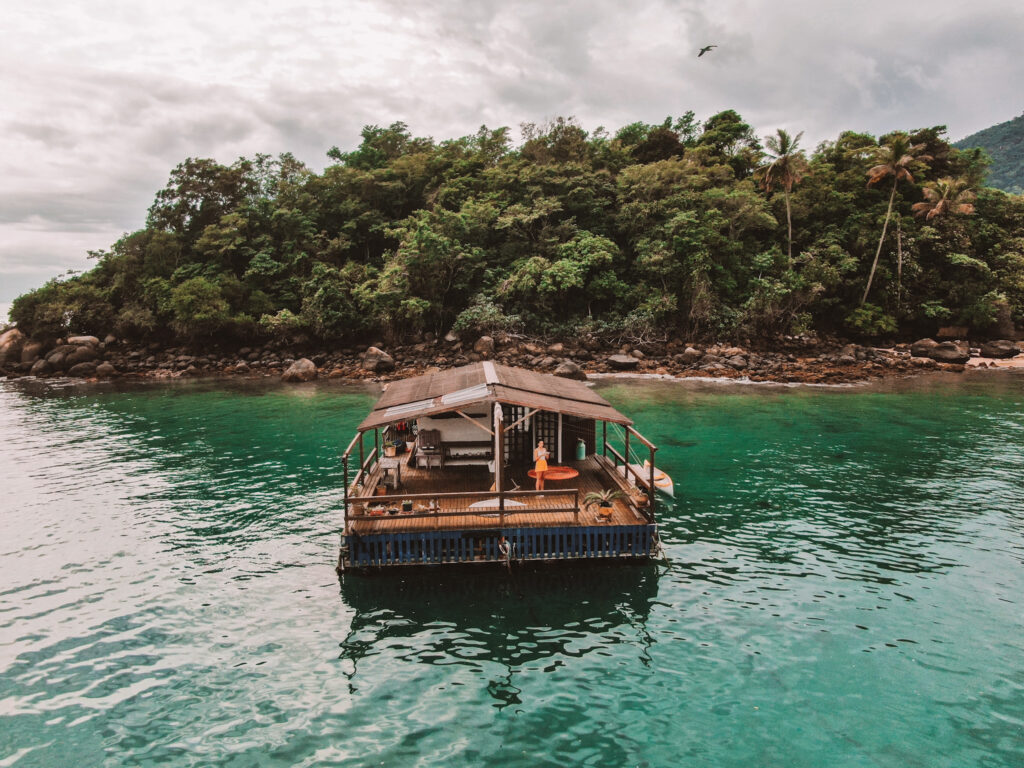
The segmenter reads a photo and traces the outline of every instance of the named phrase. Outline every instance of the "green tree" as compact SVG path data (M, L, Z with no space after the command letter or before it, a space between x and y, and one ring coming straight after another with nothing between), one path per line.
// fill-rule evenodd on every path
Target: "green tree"
M878 163L868 171L868 188L892 177L893 183L882 231L860 305L864 305L869 294L892 213L896 192L900 181L915 182L911 170L916 164L932 158L922 154L923 144L913 145L906 134L897 133L890 137L889 141L876 148L873 154Z
M169 303L173 318L172 326L177 333L192 340L211 337L220 332L224 331L231 318L229 304L222 295L220 287L214 282L204 277L195 277L185 281L171 291Z
M912 210L916 216L924 217L928 222L937 217L953 214L969 215L975 212L974 201L976 196L969 186L966 180L947 177L926 184L922 190L925 199L913 205Z
M766 138L769 162L764 168L761 181L767 192L780 185L784 193L787 221L788 245L787 257L790 263L792 262L793 231L790 198L793 186L800 181L807 172L808 166L805 154L799 147L799 140L803 135L803 131L792 137L786 130L779 128L775 136Z

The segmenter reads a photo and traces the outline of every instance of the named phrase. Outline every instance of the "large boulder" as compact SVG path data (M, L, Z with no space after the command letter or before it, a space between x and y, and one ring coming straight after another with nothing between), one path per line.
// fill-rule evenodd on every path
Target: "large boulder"
M961 364L967 362L970 358L969 349L954 342L948 341L939 343L931 349L928 355L930 357L938 362L945 363Z
M108 378L116 375L118 370L110 363L105 361L96 366L95 375L100 378Z
M97 360L97 353L94 347L89 345L82 345L77 347L64 357L64 363L69 369L77 364L85 362L91 362Z
M307 358L303 358L294 362L282 375L282 381L289 382L305 382L313 380L317 377L317 370L315 364Z
M725 363L736 370L742 370L746 368L748 364L747 359L744 355L740 354L730 356Z
M588 380L586 374L579 365L571 361L565 360L552 372L556 376L576 380L584 381Z
M911 357L929 357L932 349L938 346L938 342L930 338L924 338L914 342L911 346Z
M63 370L67 367L66 362L68 356L78 348L72 345L60 345L48 353L45 359L55 371Z
M34 362L29 372L31 376L41 377L50 375L53 371L52 365L46 359L39 359Z
M493 356L495 349L495 343L493 338L485 335L480 337L474 344L473 351L478 354L484 359L488 359Z
M615 354L606 359L609 366L617 370L632 370L636 369L639 363L638 359L627 354Z
M688 347L678 356L682 359L679 361L686 365L691 365L697 362L703 358L704 353L692 347Z
M45 347L42 342L34 341L25 343L21 352L21 363L34 363L40 358Z
M20 362L21 352L26 340L25 334L17 328L13 328L0 334L0 363L11 362Z
M70 336L67 340L67 344L76 346L87 345L94 347L100 343L98 338L94 336L84 335L78 336Z
M390 371L395 368L395 363L393 358L386 352L375 346L370 346L366 352L363 361L363 369L378 373Z
M89 362L81 362L69 368L68 375L72 377L83 378L93 377L96 374L97 366L95 362L87 361Z
M995 340L984 343L980 349L980 356L990 358L1008 358L1016 356L1020 351L1016 342L1003 339L1005 340Z

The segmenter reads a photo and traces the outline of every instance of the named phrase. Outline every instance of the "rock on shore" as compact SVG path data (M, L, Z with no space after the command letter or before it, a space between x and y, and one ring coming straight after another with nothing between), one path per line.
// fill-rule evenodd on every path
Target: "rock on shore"
M0 364L15 360L16 359L20 360L22 349L27 340L24 334L15 327L0 334Z
M317 368L313 361L306 358L303 358L294 362L282 375L282 380L286 382L305 382L314 380L317 376Z
M315 348L309 339L279 340L238 348L164 346L157 342L130 345L109 335L101 342L94 336L76 336L48 343L33 341L9 330L0 335L4 363L0 363L0 376L45 376L167 378L209 376L279 377L287 381L309 381L319 378L392 380L455 367L483 360L584 380L591 374L625 372L687 378L709 378L806 383L843 383L890 376L911 375L928 370L960 371L966 362L969 367L1024 366L1024 356L1007 361L1022 349L1018 342L997 339L972 349L966 342L921 339L910 345L881 348L804 336L789 336L753 343L708 344L676 337L633 343L611 343L589 335L562 341L531 339L499 333L472 338L423 334L417 341L393 346L382 343Z

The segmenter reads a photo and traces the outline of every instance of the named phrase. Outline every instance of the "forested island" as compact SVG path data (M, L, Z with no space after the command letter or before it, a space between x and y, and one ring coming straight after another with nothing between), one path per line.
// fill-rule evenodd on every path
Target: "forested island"
M986 177L986 183L990 186L1016 194L1024 194L1024 114L1011 120L986 128L955 143L954 146L961 149L982 148L991 158L991 166Z
M474 135L443 141L414 137L404 123L366 127L355 151L329 150L331 164L318 174L289 154L240 159L230 165L191 157L175 168L149 210L145 227L97 253L91 271L56 279L15 299L10 317L43 351L74 334L90 335L222 366L241 349L247 362L284 364L304 349L342 370L345 356L363 355L369 344L414 350L419 364L434 354L427 345L447 344L439 364L457 364L494 348L471 349L479 337L519 340L538 367L558 365L558 348L595 352L651 350L676 361L688 349L725 351L737 344L769 351L831 339L879 346L933 335L944 325L976 338L1013 337L1024 318L1024 198L984 186L988 157L980 149L954 149L941 126L875 137L848 131L810 151L783 129L763 140L731 109L700 122L692 112L659 124L633 123L615 132L585 130L572 118L522 126L523 141L514 146L509 129L481 127Z

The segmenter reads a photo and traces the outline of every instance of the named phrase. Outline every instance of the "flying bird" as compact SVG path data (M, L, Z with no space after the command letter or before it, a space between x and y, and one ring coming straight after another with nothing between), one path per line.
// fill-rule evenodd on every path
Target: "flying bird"
M717 45L708 45L699 50L697 58L701 57L712 49L718 47Z

